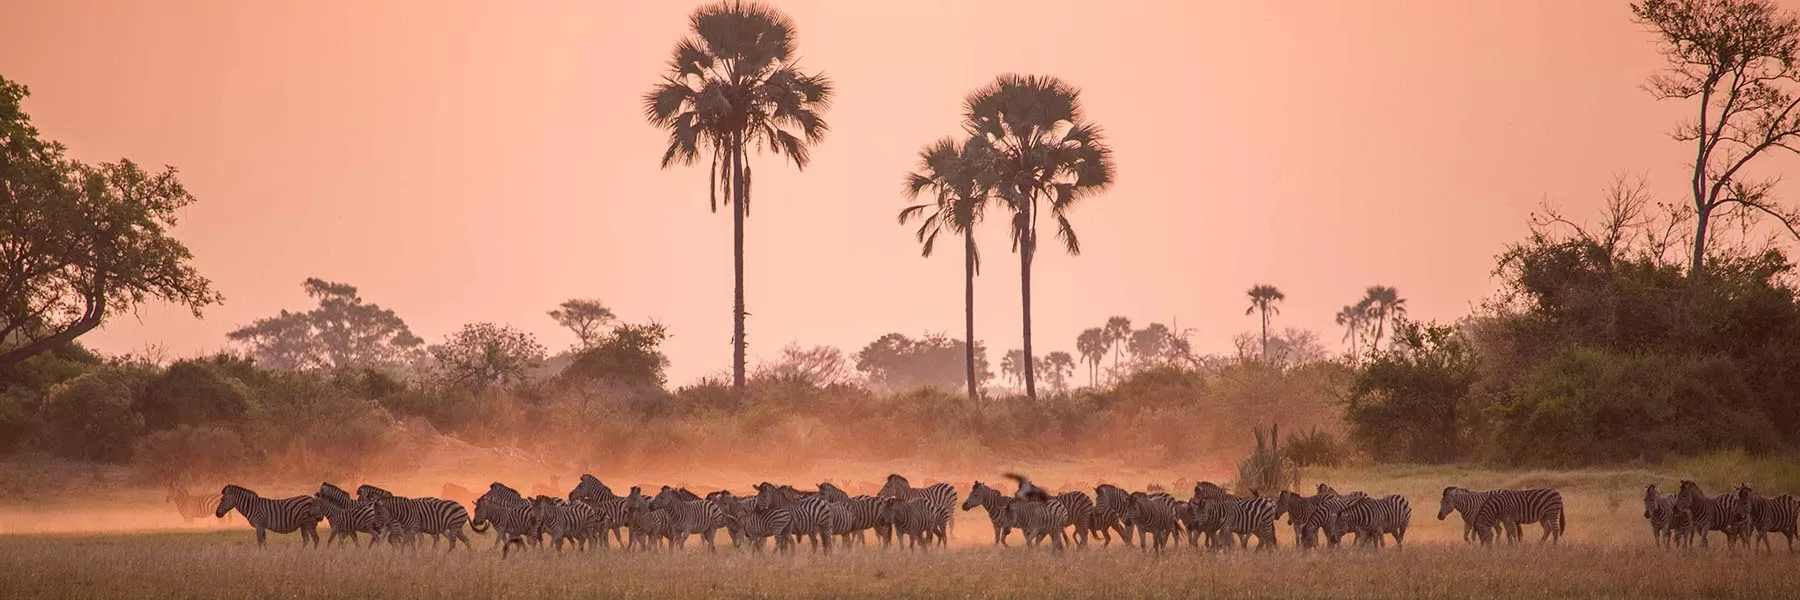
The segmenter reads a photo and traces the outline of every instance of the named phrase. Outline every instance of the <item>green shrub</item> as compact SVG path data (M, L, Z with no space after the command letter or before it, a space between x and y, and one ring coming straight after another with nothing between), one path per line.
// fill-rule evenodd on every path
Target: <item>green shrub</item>
M1278 443L1278 427L1272 426L1266 430L1259 426L1252 429L1256 443L1251 455L1239 461L1236 487L1241 491L1257 493L1264 496L1270 496L1282 490L1290 490L1300 479L1299 467L1292 461L1285 457Z
M162 375L150 382L135 408L143 416L145 427L152 432L182 425L230 424L241 421L253 402L253 390L224 369L206 359L176 361Z
M108 366L90 372L53 387L45 406L43 419L48 449L61 456L79 459L121 462L130 459L133 447L144 428L142 416L133 410L134 401L146 386L149 376L137 367Z
M1299 467L1310 467L1314 466L1335 467L1343 463L1343 449L1335 438L1329 433L1316 427L1304 433L1290 433L1282 448L1282 455Z
M201 480L224 479L255 465L245 459L250 454L244 440L235 432L224 428L181 426L149 434L137 443L133 459L140 478L155 482L176 481L184 478Z

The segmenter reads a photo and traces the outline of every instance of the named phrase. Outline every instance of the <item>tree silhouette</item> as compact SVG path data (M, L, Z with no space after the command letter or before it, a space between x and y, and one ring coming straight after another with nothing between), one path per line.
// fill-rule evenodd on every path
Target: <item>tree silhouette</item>
M1068 379L1072 376L1075 365L1074 358L1066 351L1056 351L1048 354L1042 359L1039 366L1044 370L1051 387L1059 393L1067 392L1068 387Z
M1259 284L1249 289L1247 293L1251 303L1245 315L1261 312L1261 320L1262 356L1266 361L1269 356L1269 338L1268 333L1271 313L1279 314L1277 304L1285 299L1285 295L1277 288L1271 285Z
M444 344L430 347L430 352L437 361L448 383L472 385L478 397L487 389L506 386L523 380L528 370L539 366L545 358L545 350L532 336L509 326L486 323L473 323L448 336Z
M990 198L992 153L984 140L977 138L961 143L951 138L945 138L921 150L917 170L906 176L905 191L908 198L916 198L922 193L931 193L931 202L906 207L898 214L901 225L915 218L923 219L916 236L922 245L922 256L930 257L940 231L963 237L965 293L965 340L974 340L975 306L974 278L979 272L980 258L973 234L974 227L981 221ZM974 344L965 344L966 386L972 406L979 407L979 395Z
M1368 316L1368 308L1364 303L1360 303L1344 306L1336 316L1336 323L1347 328L1343 340L1347 342L1349 347L1349 355L1353 362L1360 355L1359 344L1360 336L1367 326Z
M1800 211L1777 204L1770 194L1778 178L1748 179L1741 171L1766 150L1800 151L1800 96L1790 90L1800 79L1800 20L1766 0L1649 0L1630 5L1635 21L1654 30L1669 64L1665 72L1653 76L1646 87L1657 99L1696 100L1697 118L1680 124L1672 135L1677 141L1694 144L1690 186L1696 221L1690 265L1692 275L1703 271L1711 221L1715 217L1750 219L1764 214L1775 217L1794 235L1800 238Z
M589 349L599 343L606 332L604 328L617 318L613 312L596 299L571 299L564 302L556 309L549 311L548 315L559 324L568 329L578 337L578 349Z
M1108 319L1102 329L1104 337L1106 348L1112 351L1114 360L1113 369L1116 373L1119 368L1119 359L1127 350L1127 346L1134 331L1130 320L1123 316L1113 316Z
M251 356L265 366L286 370L362 367L395 367L409 363L417 356L423 343L394 311L362 300L356 286L309 277L302 283L307 295L318 301L316 309L298 313L283 310L278 315L261 319L227 333L228 340L245 344Z
M1082 360L1088 367L1090 378L1090 386L1096 385L1096 377L1100 362L1106 354L1108 349L1108 344L1105 332L1102 328L1090 328L1079 333L1076 343L1077 352L1081 355Z
M1003 357L1001 363L1001 373L1009 381L1015 383L1022 383L1026 369L1026 360L1024 351L1020 349L1011 349Z
M689 17L692 34L677 43L665 78L643 97L646 117L653 126L669 130L668 146L660 162L663 168L694 163L703 153L710 155L709 185L712 209L717 212L721 190L733 213L734 294L733 385L741 391L745 385L744 223L749 211L751 171L746 161L749 149L760 148L786 157L800 170L809 163L809 146L819 142L829 127L821 116L832 99L832 87L827 77L800 72L794 54L794 25L784 14L765 4L735 0L701 7Z
M1365 298L1358 303L1364 311L1368 326L1373 329L1370 347L1371 352L1378 350L1388 321L1406 314L1405 300L1399 296L1395 288L1387 286L1371 286L1366 291Z
M1027 398L1036 400L1034 369L1032 362L1031 292L1031 265L1038 247L1037 231L1038 219L1046 210L1057 226L1057 238L1068 253L1078 256L1081 246L1067 214L1079 200L1107 189L1115 176L1111 150L1103 141L1099 127L1086 119L1077 89L1053 77L1006 74L970 95L966 103L967 129L993 147L996 157L993 176L998 194L1012 212L1011 236L1014 250L1020 255L1024 377Z

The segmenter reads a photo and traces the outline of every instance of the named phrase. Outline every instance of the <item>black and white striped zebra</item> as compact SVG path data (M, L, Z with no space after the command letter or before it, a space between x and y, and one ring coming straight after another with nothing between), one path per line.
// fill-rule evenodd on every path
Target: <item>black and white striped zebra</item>
M531 500L536 512L536 517L550 537L550 542L557 551L561 551L564 540L572 540L578 549L585 550L589 541L598 535L605 524L605 517L592 506L582 502L568 502L556 497L540 495Z
M766 540L773 537L776 541L776 551L792 551L793 542L791 532L792 514L788 508L778 507L765 510L759 510L754 499L733 500L731 511L735 525L734 536L750 546L755 552L760 552Z
M322 518L312 496L298 496L278 499L262 498L253 491L237 485L225 485L221 491L221 499L214 513L215 518L222 518L233 509L237 510L254 529L259 547L266 546L266 531L285 534L298 530L301 534L303 549L309 542L316 546L320 540L315 527Z
M1248 540L1253 536L1258 539L1257 550L1271 550L1278 546L1273 526L1277 509L1274 501L1268 498L1253 497L1220 500L1201 498L1194 499L1195 510L1201 511L1200 522L1216 522L1219 530L1228 535L1235 535L1240 548L1248 549ZM1230 537L1222 539L1224 545L1230 545Z
M1677 493L1662 494L1655 483L1645 486L1644 506L1644 517L1651 526L1654 541L1660 547L1674 548L1677 544L1686 547L1691 540L1688 534L1690 514L1675 508Z
M583 474L575 487L568 495L569 502L584 501L591 503L614 499L619 497L606 485L602 481L590 474Z
M1136 492L1129 495L1127 501L1127 512L1138 531L1140 547L1149 552L1153 544L1156 553L1161 553L1165 548L1169 540L1180 535L1181 527L1175 500L1167 495L1150 495L1143 492Z
M501 547L504 556L512 545L524 546L527 541L537 544L541 544L538 534L543 531L542 523L536 506L530 502L513 502L503 498L485 495L477 499L471 521L472 526L485 523L496 533L495 546Z
M1327 523L1325 529L1333 545L1347 532L1355 532L1358 545L1384 546L1385 535L1393 535L1397 547L1403 547L1404 538L1412 515L1410 504L1405 497L1397 494L1389 494L1380 498L1357 498L1344 507L1327 513Z
M727 523L726 516L716 503L698 497L681 489L665 487L651 502L651 510L667 510L676 548L683 548L689 535L698 533L706 543L710 551L716 551L715 536L718 529L724 528Z
M184 522L190 522L194 519L201 518L213 513L216 509L221 499L221 494L203 495L190 494L176 483L172 481L169 485L165 501L173 504Z
M387 497L394 497L394 494L382 488L368 484L363 484L358 487L356 500L361 501L373 501Z
M933 508L935 536L941 545L947 545L947 539L953 516L959 497L954 487L946 483L940 483L921 488L913 488L906 478L898 474L890 474L886 483L877 495L888 496L908 500L916 498L923 499Z
M488 530L479 524L471 524L467 510L459 503L432 497L408 498L397 496L388 496L376 499L377 506L400 523L418 532L433 536L435 549L437 536L441 535L449 540L449 552L453 552L459 540L472 551L472 544L462 529L468 524L475 533L484 533Z
M667 510L656 510L651 508L651 498L640 493L640 489L634 486L626 497L628 501L628 512L630 520L630 539L626 549L635 547L647 551L661 546L663 541L667 541L670 547L673 548L673 535L670 516Z
M1002 510L1021 531L1028 547L1036 547L1047 537L1051 540L1053 550L1062 551L1067 544L1067 534L1065 530L1073 525L1068 509L1060 500L1053 498L1044 501L1030 500L1020 500L1015 497L1014 501L1006 505Z
M845 501L852 514L851 527L859 542L868 546L867 535L872 530L883 547L890 545L892 538L892 524L886 499L880 496L858 495ZM821 495L825 494L822 488Z
M936 509L926 500L922 498L903 500L889 496L883 496L889 518L893 525L898 547L903 550L909 549L922 550L930 547L936 521Z
M372 537L369 547L373 547L381 538L379 532L383 524L378 520L373 501L355 501L342 489L328 482L322 482L320 490L315 493L315 506L328 523L332 532L325 543L332 544L342 539L357 543L359 533L369 533Z
M1013 498L1004 495L980 481L974 481L966 500L961 505L961 510L968 511L978 506L982 507L987 514L994 531L994 541L996 545L1007 546L1006 538L1015 526L1010 515L1005 509L1007 505L1013 502Z
M1735 489L1739 505L1740 521L1745 522L1746 534L1755 533L1755 541L1747 540L1754 547L1758 544L1772 552L1772 545L1768 540L1768 532L1780 532L1786 537L1790 554L1795 550L1793 544L1796 533L1796 516L1800 508L1792 496L1784 494L1769 498L1759 495L1745 482Z
M1534 488L1522 490L1499 489L1491 491L1476 512L1474 527L1483 545L1492 543L1496 528L1504 531L1508 542L1512 543L1522 536L1521 525L1539 523L1543 530L1540 543L1549 540L1558 544L1566 528L1566 517L1560 492L1551 488Z
M1104 541L1104 546L1109 547L1114 531L1128 544L1132 544L1132 533L1123 519L1129 494L1123 489L1111 484L1101 484L1094 489L1095 506L1090 518L1089 528L1091 533L1100 535Z
M1440 510L1437 516L1438 521L1444 520L1453 512L1457 513L1464 523L1463 538L1466 543L1477 539L1475 517L1480 507L1493 491L1476 491L1454 486L1444 488L1440 502ZM1490 529L1489 535L1498 534L1498 531Z
M1276 499L1277 520L1286 514L1287 522L1293 529L1297 546L1303 549L1310 549L1317 546L1316 530L1308 525L1323 501L1333 497L1327 494L1317 494L1313 496L1302 496L1294 492L1283 490Z

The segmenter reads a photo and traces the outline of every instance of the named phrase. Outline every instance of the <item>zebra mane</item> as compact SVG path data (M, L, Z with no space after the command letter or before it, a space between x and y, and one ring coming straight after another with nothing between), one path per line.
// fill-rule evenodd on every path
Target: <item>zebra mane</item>
M221 494L229 494L231 493L246 494L252 497L257 497L256 492L244 487L234 484L227 484L222 489Z

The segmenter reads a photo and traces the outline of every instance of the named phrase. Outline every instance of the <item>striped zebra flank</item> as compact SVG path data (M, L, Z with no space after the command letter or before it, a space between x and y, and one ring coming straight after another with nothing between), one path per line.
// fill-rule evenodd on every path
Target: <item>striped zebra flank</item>
M1745 523L1740 518L1737 508L1737 497L1729 494L1721 494L1715 497L1707 497L1697 484L1690 480L1681 480L1676 500L1676 510L1690 514L1689 535L1697 535L1703 548L1708 547L1708 532L1719 531L1725 534L1728 548L1741 539L1748 545L1748 539L1743 536Z
M564 540L571 540L578 550L586 550L589 541L598 535L604 524L604 518L599 511L592 506L581 502L568 502L554 496L540 495L531 500L538 520L550 537L550 543L560 553Z
M1328 512L1326 531L1334 546L1346 532L1355 532L1358 546L1384 547L1386 535L1393 535L1397 547L1403 547L1404 539L1412 514L1409 501L1403 496L1396 494L1389 494L1380 498L1358 497L1342 508Z
M1128 544L1132 543L1131 535L1123 518L1129 494L1122 489L1111 484L1100 484L1094 488L1094 498L1095 506L1090 518L1089 529L1092 534L1097 534L1103 538L1103 547L1109 547L1115 532Z
M734 544L739 538L757 552L761 552L766 541L773 537L776 541L776 552L792 551L793 541L791 535L792 514L788 508L775 508L767 510L758 510L754 499L740 499L732 504L732 512L736 526Z
M327 546L343 540L355 543L359 541L358 533L367 533L371 535L370 548L381 540L379 533L382 523L378 520L373 501L356 502L342 489L328 482L322 482L320 489L315 495L315 507L329 524L331 532L326 541Z
M437 535L449 539L449 552L453 552L458 541L472 551L472 544L462 528L469 524L475 533L484 533L488 530L477 524L471 524L467 510L458 503L432 497L410 498L389 495L375 500L377 509L386 513L390 518L411 529L434 537L433 549L437 546Z
M1141 492L1134 492L1127 497L1127 510L1138 531L1140 548L1149 552L1153 547L1156 553L1163 552L1169 540L1179 536L1181 527L1175 499L1166 495L1152 495Z
M684 548L689 535L699 534L710 551L716 551L715 535L718 529L724 528L727 522L726 516L716 503L700 498L685 490L665 487L651 502L651 510L667 510L676 549Z
M1052 498L1048 500L1020 500L1016 498L1003 509L1022 532L1028 547L1034 547L1042 543L1044 538L1049 538L1055 551L1062 551L1068 543L1066 530L1073 525L1068 509L1058 499Z
M1089 540L1091 524L1095 508L1095 504L1092 498L1082 491L1077 490L1056 494L1055 499L1062 503L1070 515L1072 536L1078 548L1085 548Z
M940 483L921 488L913 488L905 477L896 473L890 475L878 495L898 498L903 500L924 499L934 509L933 522L934 534L941 546L947 546L947 540L953 521L953 516L959 497L954 487L946 483Z
M1476 491L1454 486L1444 488L1440 503L1440 510L1436 518L1441 521L1446 519L1453 511L1464 521L1463 538L1465 542L1472 542L1480 538L1476 533L1475 518L1478 510L1492 492L1488 491ZM1499 532L1490 530L1489 536Z
M1218 530L1229 536L1236 536L1239 549L1248 549L1249 540L1254 536L1258 541L1257 550L1271 550L1278 546L1273 527L1277 510L1275 500L1259 497L1220 500L1199 498L1195 500L1196 510L1202 511L1201 522L1216 521ZM1223 537L1224 545L1230 545L1230 537Z
M1496 530L1504 531L1508 544L1513 543L1522 537L1522 525L1538 522L1544 531L1538 542L1551 541L1558 544L1566 528L1566 520L1561 493L1551 488L1536 488L1522 490L1499 489L1491 491L1476 510L1474 526L1483 546L1491 544L1494 539Z
M892 525L889 515L888 505L883 497L877 496L860 495L850 498L845 502L849 508L852 516L851 529L859 543L865 546L869 545L867 534L873 531L884 549L892 543Z
M1792 496L1784 494L1771 498L1766 498L1755 493L1748 483L1742 483L1735 490L1739 506L1739 521L1744 522L1748 533L1755 533L1752 547L1758 545L1772 552L1772 545L1768 540L1768 533L1773 532L1781 533L1787 538L1789 552L1794 553L1793 544L1796 532L1797 503Z
M221 494L203 495L196 495L188 493L184 488L179 487L177 483L171 482L168 486L168 491L164 501L173 504L178 514L184 522L188 522L211 515L217 508L221 499Z
M278 499L262 498L253 491L233 484L224 486L221 491L221 499L213 515L217 518L222 518L230 511L237 510L254 529L259 547L266 547L266 532L271 531L284 534L300 531L303 549L308 543L319 545L319 537L315 529L322 517L317 510L314 498L310 496L298 496Z
M1678 544L1684 548L1692 541L1688 533L1690 522L1689 513L1675 509L1677 495L1673 493L1662 494L1655 483L1645 485L1644 508L1643 516L1650 524L1653 536L1653 540L1658 547L1673 548Z
M536 536L542 529L537 508L533 504L525 502L509 502L503 499L485 496L476 499L475 508L471 521L471 525L487 524L495 533L495 546L501 548L504 556L510 546L516 544L522 547L528 542L538 546L542 541Z
M907 501L888 496L883 498L887 506L889 517L894 527L897 546L903 550L925 550L931 546L931 539L934 534L936 521L936 509L924 498L914 498Z

